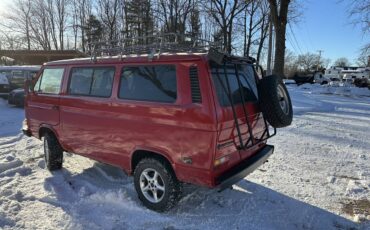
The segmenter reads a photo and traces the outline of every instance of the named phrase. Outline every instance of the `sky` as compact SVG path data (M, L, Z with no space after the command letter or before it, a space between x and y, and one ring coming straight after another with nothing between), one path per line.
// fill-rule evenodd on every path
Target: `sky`
M297 54L308 53L306 52L318 53L318 50L322 50L322 57L331 59L332 63L337 59L341 57L347 57L352 64L355 64L355 59L359 56L361 47L370 42L370 34L364 35L360 27L356 27L352 24L348 16L349 12L348 7L351 1L347 0L305 0L307 1L297 0L301 3L300 11L302 11L302 18L300 18L298 22L287 27L288 34L287 38L286 47L290 50Z
M364 35L360 28L351 24L348 15L348 7L351 0L296 0L300 5L299 9L302 15L297 23L293 23L287 27L287 36L286 47L297 55L309 52L314 53L318 53L318 50L322 50L322 57L331 59L332 63L338 58L345 57L349 59L352 64L355 64L356 59L359 55L361 47L370 42L370 34ZM4 12L5 6L12 2L12 0L0 0L0 12Z

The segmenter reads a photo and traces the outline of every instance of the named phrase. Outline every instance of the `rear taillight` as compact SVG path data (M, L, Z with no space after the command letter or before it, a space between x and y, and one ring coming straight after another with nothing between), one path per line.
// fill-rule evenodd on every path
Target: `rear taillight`
M229 161L229 156L224 156L220 158L219 158L214 161L214 166L216 167L225 163L228 161Z

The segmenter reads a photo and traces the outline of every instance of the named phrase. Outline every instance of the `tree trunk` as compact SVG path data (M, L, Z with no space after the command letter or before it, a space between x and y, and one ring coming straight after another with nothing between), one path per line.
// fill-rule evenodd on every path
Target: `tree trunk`
M281 24L280 26L276 28L275 39L275 53L274 66L273 73L280 76L284 76L285 51L286 29L286 25L282 23Z
M291 0L281 0L279 5L276 0L268 0L270 4L271 16L275 29L275 60L274 64L273 73L279 76L284 76L285 52L285 44L286 30L288 10L289 5Z

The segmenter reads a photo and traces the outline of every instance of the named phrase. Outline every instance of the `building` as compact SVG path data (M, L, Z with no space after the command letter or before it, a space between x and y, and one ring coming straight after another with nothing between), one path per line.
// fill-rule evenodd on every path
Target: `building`
M13 64L24 65L41 65L46 62L60 60L76 58L86 57L86 54L76 50L52 50L48 51L42 50L0 50L0 57L2 57L2 60L6 60L13 59Z

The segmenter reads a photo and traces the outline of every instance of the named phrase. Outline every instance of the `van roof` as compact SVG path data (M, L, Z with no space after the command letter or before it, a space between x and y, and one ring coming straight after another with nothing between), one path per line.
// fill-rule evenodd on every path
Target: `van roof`
M154 54L154 57L150 59L148 54L134 55L111 56L97 57L95 62L92 58L79 58L64 60L55 61L44 63L45 66L58 65L67 65L80 64L103 63L107 64L126 63L124 62L131 63L150 63L170 61L176 60L179 61L192 60L196 60L203 59L207 57L207 53L161 53L159 56Z

